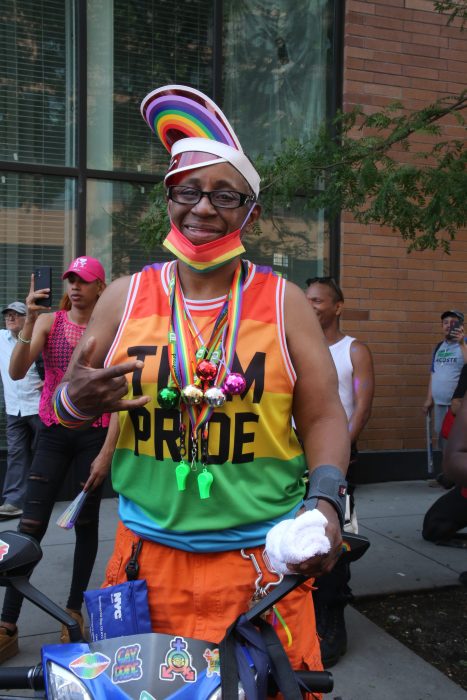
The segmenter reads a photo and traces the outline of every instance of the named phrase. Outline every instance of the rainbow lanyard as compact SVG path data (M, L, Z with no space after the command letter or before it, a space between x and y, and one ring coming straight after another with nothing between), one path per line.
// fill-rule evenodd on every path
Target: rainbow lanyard
M172 380L180 391L188 385L201 383L196 374L196 363L204 358L212 360L218 367L215 383L218 387L222 385L232 365L237 342L241 314L244 277L242 264L240 260L233 277L231 288L215 322L209 343L204 344L187 308L177 269L169 283L171 314L168 338L170 371ZM193 438L195 438L199 429L208 422L214 408L204 402L198 405L185 404L190 420Z

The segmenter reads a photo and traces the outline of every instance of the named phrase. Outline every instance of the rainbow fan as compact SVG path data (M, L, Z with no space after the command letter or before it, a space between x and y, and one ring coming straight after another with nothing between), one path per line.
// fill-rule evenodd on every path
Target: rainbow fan
M65 529L71 529L74 525L85 502L88 492L83 490L78 495L68 506L65 510L59 517L56 522L57 525Z

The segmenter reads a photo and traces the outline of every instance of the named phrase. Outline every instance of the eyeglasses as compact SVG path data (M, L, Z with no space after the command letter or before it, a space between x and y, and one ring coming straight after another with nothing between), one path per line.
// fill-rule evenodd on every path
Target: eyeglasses
M332 276L324 276L320 277L316 276L317 277L310 278L306 280L306 285L309 286L316 283L325 285L333 289L337 301L344 301L343 293L341 289Z
M241 207L246 203L255 201L255 196L233 191L219 190L208 192L202 191L196 188L181 186L170 186L167 192L168 197L176 203L188 205L197 205L203 196L207 196L211 205L217 208L222 208L233 209Z
M7 312L3 314L5 319L10 320L16 320L20 315L19 313L15 312Z

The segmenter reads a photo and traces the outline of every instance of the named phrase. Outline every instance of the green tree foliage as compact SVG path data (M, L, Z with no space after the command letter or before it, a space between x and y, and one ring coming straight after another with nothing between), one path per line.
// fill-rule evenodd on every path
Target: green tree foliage
M434 6L435 10L440 13L449 15L447 22L449 26L457 17L460 21L460 30L463 31L467 20L467 4L466 0L434 0Z
M343 211L351 212L357 221L366 224L375 223L387 226L400 233L410 250L435 249L439 247L447 251L457 229L467 224L467 184L465 139L442 139L441 122L448 115L453 115L460 126L465 129L465 120L461 112L467 107L467 91L458 96L445 98L419 111L404 113L400 104L394 103L382 112L366 115L358 107L347 113L339 113L331 125L324 125L314 139L304 143L288 142L272 161L259 163L263 178L262 201L266 216L272 216L276 207L287 207L295 192L304 195L307 209L326 209L330 217L337 216ZM432 148L417 152L417 141L410 137L423 133L434 136ZM407 154L401 160L401 150Z

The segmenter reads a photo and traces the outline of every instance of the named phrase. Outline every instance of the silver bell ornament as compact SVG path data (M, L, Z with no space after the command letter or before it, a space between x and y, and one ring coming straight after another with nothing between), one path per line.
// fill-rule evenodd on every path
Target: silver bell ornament
M226 400L226 396L223 390L219 387L214 386L206 390L204 394L204 399L209 406L214 407L219 407L223 405Z
M184 387L181 391L181 397L184 402L189 405L198 405L202 402L203 398L203 392L200 388L193 384L191 384Z

